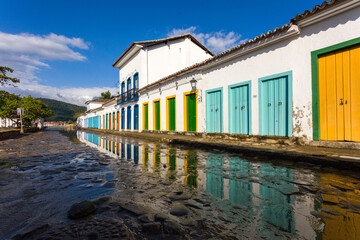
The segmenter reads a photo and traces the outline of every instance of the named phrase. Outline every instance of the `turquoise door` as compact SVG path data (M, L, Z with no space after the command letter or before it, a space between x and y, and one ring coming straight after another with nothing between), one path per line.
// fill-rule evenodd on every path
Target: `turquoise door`
M135 105L134 108L134 130L138 130L139 128L139 109L138 105Z
M245 83L237 84L229 86L229 133L234 134L251 134L251 124L250 119L251 113L250 90L250 82L243 82Z
M289 86L288 75L284 75L282 76L265 79L260 79L259 99L260 109L260 135L286 136L291 136L291 106L289 98L288 90Z
M222 88L217 88L219 89L215 89L206 91L206 132L220 133L223 131L222 128L222 118L223 120L222 113Z

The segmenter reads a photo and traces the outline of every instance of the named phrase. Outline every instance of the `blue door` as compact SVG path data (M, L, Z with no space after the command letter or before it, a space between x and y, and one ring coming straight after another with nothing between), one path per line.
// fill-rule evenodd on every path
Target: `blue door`
M222 122L223 116L222 118L223 113L222 108L222 88L217 88L219 89L215 89L206 91L206 132L220 133L223 131L222 128Z
M275 75L275 77L269 78L260 79L259 97L260 111L260 135L287 136L291 136L292 129L291 125L292 115L291 110L290 97L288 92L289 88L289 75Z
M131 106L128 106L127 111L127 129L130 130L131 130Z
M229 133L234 134L251 134L251 123L250 119L251 113L250 88L250 82L245 82L243 83L237 84L229 86Z
M121 110L121 129L125 129L125 110L123 107Z

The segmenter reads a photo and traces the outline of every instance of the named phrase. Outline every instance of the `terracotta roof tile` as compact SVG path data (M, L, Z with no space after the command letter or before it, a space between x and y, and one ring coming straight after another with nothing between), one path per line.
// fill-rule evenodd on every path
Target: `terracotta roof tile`
M167 76L159 80L140 89L137 91L139 92L152 87L166 81L167 80L177 76L178 75L186 73L192 71L190 70L195 70L199 67L215 61L236 51L243 48L244 47L257 42L261 40L269 37L281 32L288 30L291 26L292 25L286 24L282 26L282 27L274 29L273 31L268 31L268 32L256 37L255 38L245 42L233 48L223 52L211 58L199 63L193 65Z
M179 35L161 39L144 41L137 42L133 42L123 53L113 64L112 66L115 67L115 66L130 50L134 45L141 45L145 47L147 47L174 40L186 37L190 37L192 41L208 53L212 56L214 56L214 55L208 48L195 38L192 34L188 33L180 35Z
M296 14L298 15L294 18L290 20L290 23L295 24L299 21L300 21L315 14L331 7L340 3L347 1L348 0L332 0L330 1L324 1L321 5L317 5L312 9L314 10L307 10L302 14Z

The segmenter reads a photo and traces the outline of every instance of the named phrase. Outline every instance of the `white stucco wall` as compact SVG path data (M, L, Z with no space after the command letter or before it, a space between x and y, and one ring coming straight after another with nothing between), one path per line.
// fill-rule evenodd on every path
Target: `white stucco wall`
M228 119L228 86L234 84L246 81L251 81L252 120L252 134L259 134L259 124L258 79L272 75L292 71L292 108L293 112L292 135L310 140L312 140L313 133L312 116L312 93L311 62L311 52L317 50L360 37L360 7L356 8L300 29L300 35L291 38L257 50L222 64L205 69L198 73L197 89L199 89L198 106L198 131L202 132L206 131L205 109L206 104L205 95L206 90L223 87L223 130L225 133L229 131ZM176 95L176 125L177 131L183 131L183 92L190 91L190 84L180 85L176 90L174 81L183 82L189 82L192 78L191 74L177 78L178 79L172 80L172 87L167 87L170 83L159 87L162 89L161 94L157 88L141 94L139 102L140 110L140 128L142 128L142 106L144 102L149 102L149 130L153 129L153 100L161 98L161 130L166 130L166 97Z

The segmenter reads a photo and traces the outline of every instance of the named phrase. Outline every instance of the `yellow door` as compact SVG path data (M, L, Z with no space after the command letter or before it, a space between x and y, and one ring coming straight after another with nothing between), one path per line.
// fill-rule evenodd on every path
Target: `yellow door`
M319 94L320 116L320 136L321 140L338 141L360 141L360 45L355 46L319 56L318 62L319 82Z

